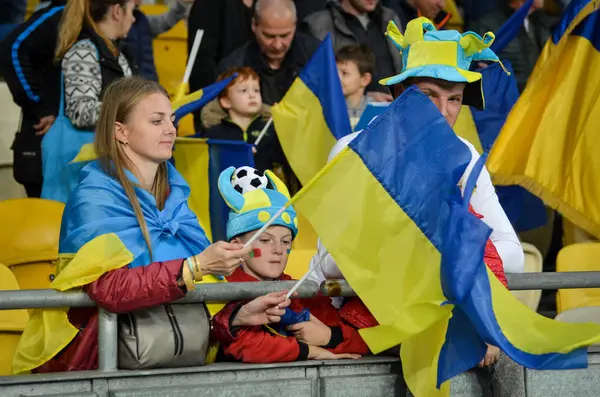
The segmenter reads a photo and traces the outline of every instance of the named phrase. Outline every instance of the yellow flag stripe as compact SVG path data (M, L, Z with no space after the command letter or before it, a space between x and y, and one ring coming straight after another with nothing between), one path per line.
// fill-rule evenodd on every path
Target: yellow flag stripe
M445 299L442 292L440 277L440 254L407 214L403 212L399 206L368 170L357 155L347 147L294 199L295 208L305 216L319 233L324 244L340 266L346 278L382 326L393 327L399 337L379 338L370 337L368 332L364 334L371 349L375 352L391 347L405 339L420 332L450 312L451 306L439 307ZM352 174L352 184L338 183Z
M190 187L191 191L188 201L188 205L198 218L201 226L210 241L212 241L209 198L210 191L209 178L209 160L210 158L209 147L205 139L191 138L179 138L176 139L174 155L176 167Z
M300 79L296 79L286 94L285 98L278 104L272 107L272 115L278 137L284 152L294 172L302 183L306 185L326 163L330 151L337 142L327 124L323 115L323 109L318 99L314 94Z

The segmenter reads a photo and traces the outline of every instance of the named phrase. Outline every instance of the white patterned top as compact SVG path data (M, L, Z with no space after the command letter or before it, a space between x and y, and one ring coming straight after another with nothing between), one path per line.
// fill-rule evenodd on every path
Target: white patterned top
M102 89L102 76L98 50L91 40L85 39L77 42L67 51L62 61L62 69L64 76L65 114L71 121L75 127L82 129L94 129L97 122L101 104L100 97ZM126 77L132 76L132 72L125 56L121 53L118 57L118 61Z

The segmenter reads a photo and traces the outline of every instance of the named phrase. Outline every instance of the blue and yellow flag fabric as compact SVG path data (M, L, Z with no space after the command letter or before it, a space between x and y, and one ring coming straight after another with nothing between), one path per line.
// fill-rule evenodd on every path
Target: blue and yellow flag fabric
M210 241L226 240L226 225L229 214L229 208L221 197L218 188L218 181L220 173L229 167L254 166L254 157L252 153L252 146L242 141L229 141L182 137L178 137L176 141L174 154L175 166L190 186L191 192L188 201L190 209L196 214Z
M504 68L498 64L494 64L478 71L482 74L482 85L483 93L486 99L486 107L482 110L467 106L463 106L454 129L457 134L472 143L480 153L489 152L498 136L512 108L520 96L510 62L504 60ZM541 200L520 186L498 186L496 191L501 204L513 226L519 232L530 230L544 225L547 220L544 204ZM505 73L505 68L510 74Z
M43 183L41 194L41 198L65 203L78 181L81 170L86 163L75 161L82 147L92 147L95 135L94 131L87 131L76 129L64 112L64 78L61 72L61 88L59 108L57 118L43 138L41 142Z
M175 114L175 125L185 116L200 109L219 95L222 90L238 75L236 73L228 78L203 88L187 95L183 96L180 93L185 91L178 90L178 95L173 100L172 106Z
M488 167L496 183L504 185L519 184L559 211L574 224L600 238L600 207L597 202L600 195L600 163L597 149L600 145L600 135L597 131L600 124L600 104L597 93L600 86L600 13L597 0L574 0L568 6L561 21L547 43L523 93L512 110L490 154Z
M58 201L66 203L72 191L78 183L81 170L88 162L94 160L96 156L93 146L95 135L94 131L82 131L75 129L69 119L63 113L64 95L61 88L61 96L59 114L56 121L42 141L42 153L44 182L42 192L42 198ZM172 105L175 116L175 125L186 115L199 109L216 97L237 74L186 96L175 100Z
M377 353L400 344L404 375L410 389L416 397L448 395L450 378L475 366L484 356L487 343L497 346L518 362L533 369L585 367L586 352L580 347L600 341L600 325L559 323L538 315L520 303L495 277L482 261L485 245L491 231L484 223L468 212L468 199L478 175L476 168L468 180L463 199L457 186L471 158L470 150L462 143L430 100L413 87L406 91L329 163L290 202L310 221L350 284L378 321L380 326L360 331L373 353Z
M146 266L152 262L178 259L201 253L210 243L187 204L191 189L172 165L167 164L170 193L163 210L158 210L153 196L147 191L139 187L135 189L148 230L152 247L152 259L132 207L120 183L102 170L98 162L94 161L81 171L81 181L74 190L64 210L59 243L59 260L57 266L57 276L50 286L54 289L64 291L79 288L98 279L106 272L126 266L133 267ZM20 340L13 362L13 372L17 374L26 372L43 364L60 352L77 334L79 330L71 325L67 317L67 309L35 309ZM216 304L208 307L214 312L219 311L222 306ZM135 177L127 171L128 179L137 184ZM211 277L210 282L218 281Z
M339 139L352 132L342 89L338 73L330 34L328 34L310 59L285 95L281 102L272 107L272 115L277 135L287 159L296 175L302 184L308 183L326 163L330 151Z

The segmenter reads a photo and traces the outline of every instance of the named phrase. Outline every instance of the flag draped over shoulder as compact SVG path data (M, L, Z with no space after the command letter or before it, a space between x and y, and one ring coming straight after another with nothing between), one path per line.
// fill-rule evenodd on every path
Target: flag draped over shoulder
M163 210L158 210L153 196L145 189L135 188L146 223L152 246L152 260L132 207L120 183L105 173L97 162L92 162L82 170L81 180L73 192L64 210L59 246L59 261L57 267L57 276L50 286L54 289L63 291L83 286L96 280L106 272L126 266L133 267L146 266L152 262L173 260L198 254L208 246L209 242L199 225L196 217L186 205L191 190L173 166L167 163L170 193ZM77 335L78 330L71 325L67 317L67 309L37 309L33 313L20 341L13 363L13 373L23 373L37 367L56 355ZM137 184L134 176L127 171L128 178Z
M497 138L508 115L519 97L519 93L510 62L505 61L503 66L497 63L482 69L478 70L482 75L482 87L486 103L485 109L480 110L464 105L454 128L456 133L473 144L480 154L489 151ZM501 204L513 226L519 232L528 230L543 226L547 220L545 207L542 201L520 186L497 186L496 191ZM505 73L505 68L510 74Z
M586 365L586 351L578 348L600 340L600 325L559 323L536 314L524 306L505 289L483 262L484 249L491 230L468 210L468 200L484 160L480 160L468 178L463 199L457 186L471 158L470 151L455 134L430 100L413 87L406 91L329 163L292 201L296 209L310 221L347 280L379 322L377 327L361 330L361 334L373 352L377 353L400 344L404 376L415 397L443 396L449 393L448 379L475 366L484 356L487 343L497 346L515 360L526 366L540 369L580 367Z
M330 151L339 139L352 132L345 101L337 70L331 37L329 33L310 59L285 95L281 102L272 107L272 115L277 135L287 159L302 184L306 184L326 163Z
M597 98L600 85L600 14L596 0L573 0L563 14L563 18L546 45L523 93L512 110L499 136L490 153L488 167L496 183L504 185L519 184L564 214L571 222L600 238L600 207L597 202L600 195L600 156L596 153L600 143L598 128L600 124L600 103Z

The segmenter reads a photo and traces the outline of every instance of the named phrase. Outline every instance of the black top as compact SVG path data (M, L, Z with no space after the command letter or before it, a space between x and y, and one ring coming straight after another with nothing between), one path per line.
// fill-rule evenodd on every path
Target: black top
M220 62L218 69L218 74L231 68L245 66L250 67L258 73L261 79L261 94L264 103L271 105L281 100L297 76L319 45L319 41L307 34L297 31L288 52L280 68L276 70L271 69L261 52L259 46L254 37L246 44L238 49Z

